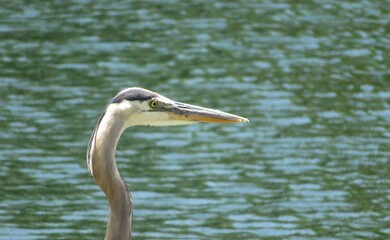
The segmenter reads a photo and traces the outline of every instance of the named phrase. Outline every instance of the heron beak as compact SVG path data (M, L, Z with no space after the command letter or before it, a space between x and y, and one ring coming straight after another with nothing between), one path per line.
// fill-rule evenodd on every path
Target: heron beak
M245 118L235 115L217 110L206 108L201 107L184 103L174 102L171 107L168 111L169 117L171 120L175 120L195 122L223 123L249 122L249 120Z

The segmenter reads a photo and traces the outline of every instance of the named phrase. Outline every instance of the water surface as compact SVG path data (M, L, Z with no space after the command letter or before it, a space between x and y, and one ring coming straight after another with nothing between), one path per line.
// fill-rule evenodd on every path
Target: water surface
M121 174L130 186L135 204L133 233L135 239L388 239L390 234L389 204L390 84L389 64L390 40L389 31L390 11L388 1L181 1L130 1L101 3L87 1L37 2L10 1L2 4L0 11L0 182L0 239L102 239L105 231L108 209L104 195L89 176L86 166L85 153L89 137L96 121L108 101L121 89L132 86L139 86L156 91L175 100L215 108L245 116L251 120L251 124L231 125L203 124L165 128L134 127L125 132L118 146L117 159Z

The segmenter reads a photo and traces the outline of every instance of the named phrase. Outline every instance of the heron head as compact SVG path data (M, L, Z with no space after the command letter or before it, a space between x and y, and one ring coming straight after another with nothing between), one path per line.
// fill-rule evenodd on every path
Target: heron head
M126 126L144 125L157 126L179 125L190 124L198 122L230 123L243 122L248 122L248 119L239 116L216 110L174 101L154 92L140 88L129 88L120 92L113 98L106 111L120 116L123 120Z

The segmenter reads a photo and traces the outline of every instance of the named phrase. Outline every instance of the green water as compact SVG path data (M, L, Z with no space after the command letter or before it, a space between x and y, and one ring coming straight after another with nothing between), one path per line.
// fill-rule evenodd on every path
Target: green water
M108 213L108 206L103 194L88 175L85 159L86 146L95 123L108 101L121 89L132 86L139 86L153 90L175 100L220 109L250 118L251 124L229 125L202 124L165 128L135 127L127 130L120 140L117 153L118 166L122 175L131 188L134 202L133 239L390 239L390 164L390 2L386 0L370 1L159 1L124 1L100 2L86 1L2 1L0 10L0 239L103 239Z

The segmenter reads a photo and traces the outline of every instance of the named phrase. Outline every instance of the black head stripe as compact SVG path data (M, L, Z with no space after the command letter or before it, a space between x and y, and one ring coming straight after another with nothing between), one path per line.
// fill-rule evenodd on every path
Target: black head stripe
M148 100L153 98L158 96L157 95L157 94L153 92L144 89L138 88L131 88L121 92L111 100L111 103L119 103L124 100L135 101L135 100L142 101Z

